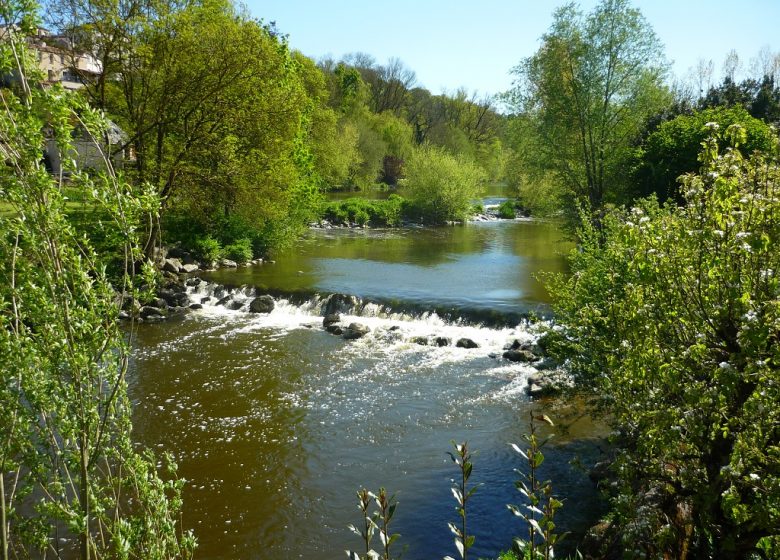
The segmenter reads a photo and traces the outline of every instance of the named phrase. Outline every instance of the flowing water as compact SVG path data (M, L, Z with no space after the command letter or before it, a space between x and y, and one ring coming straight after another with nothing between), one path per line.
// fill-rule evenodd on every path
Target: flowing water
M526 530L506 508L506 503L523 503L512 482L521 463L507 443L521 441L531 410L544 409L561 427L546 453L543 476L551 478L566 503L560 516L561 526L580 531L599 508L598 496L583 470L571 465L572 459L591 464L598 453L598 429L569 402L534 402L523 392L532 366L508 362L500 354L512 340L533 341L538 334L534 326L520 319L528 311L546 312L547 296L533 274L565 269L560 253L568 248L554 223L513 221L437 229L314 231L288 254L279 255L275 264L215 273L190 290L191 301L205 303L202 309L163 323L138 326L129 386L135 406L135 436L148 445L172 452L186 480L184 524L194 529L200 541L198 558L343 558L345 548L360 550L361 542L346 526L361 523L354 492L363 486L395 492L399 505L393 524L406 559L428 559L457 554L446 523L457 518L449 485L457 473L447 454L451 440L466 441L476 450L473 482L484 484L473 497L469 531L476 535L475 556L493 556ZM359 296L343 307L343 323L360 322L372 329L364 338L349 341L322 330L323 306L331 292ZM270 315L249 314L246 307L256 293L272 293L277 303ZM470 338L480 346L472 349L456 347L457 339ZM447 346L420 345L436 337L448 338ZM230 306L215 304L228 294Z

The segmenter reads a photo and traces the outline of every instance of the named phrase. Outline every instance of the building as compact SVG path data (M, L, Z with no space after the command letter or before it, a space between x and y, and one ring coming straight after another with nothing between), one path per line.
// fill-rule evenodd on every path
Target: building
M85 80L97 78L101 71L101 64L91 53L81 52L75 49L70 39L62 35L54 35L40 27L36 36L32 38L30 47L37 54L40 69L44 72L44 83L49 84L60 83L65 89L74 90L84 87Z

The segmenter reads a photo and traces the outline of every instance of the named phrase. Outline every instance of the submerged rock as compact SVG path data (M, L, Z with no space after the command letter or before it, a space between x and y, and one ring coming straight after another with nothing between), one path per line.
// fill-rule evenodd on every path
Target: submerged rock
M250 313L270 313L275 308L275 303L272 297L268 295L262 295L253 299L250 304L249 309Z
M411 342L415 344L426 346L429 344L427 337L419 336L415 336L410 339L410 343Z
M341 317L339 313L332 313L327 315L323 319L323 326L326 327L341 322Z
M349 340L357 339L361 338L370 332L370 328L365 325L358 323L352 323L343 331L343 338Z
M536 355L526 350L515 350L511 349L504 352L503 355L504 358L514 362L522 362L526 363L535 361L538 359Z
M359 303L359 299L353 295L341 294L332 294L327 299L323 307L323 312L326 316L331 314L344 313L354 310Z

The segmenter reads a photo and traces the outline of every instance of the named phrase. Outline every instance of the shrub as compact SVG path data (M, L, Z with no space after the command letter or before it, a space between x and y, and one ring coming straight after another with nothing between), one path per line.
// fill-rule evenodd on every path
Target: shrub
M357 223L361 225L368 224L376 226L396 226L400 224L402 214L405 202L403 198L395 194L391 194L386 200L371 200L357 197L326 204L323 211L323 217L335 223Z
M498 213L499 218L504 219L513 219L516 217L515 208L515 202L508 200L500 204L499 208Z
M216 261L222 257L223 251L222 247L219 241L210 236L197 238L193 244L192 249L194 256L201 261L208 262Z
M413 208L422 218L430 223L437 224L452 220L466 220L472 207L472 201L477 196L479 188L485 179L485 172L472 162L460 157L453 156L441 148L426 146L417 150L408 163L406 184Z
M552 352L567 358L582 385L594 389L624 444L615 468L620 484L614 513L624 529L624 538L640 548L634 556L679 558L686 549L696 558L747 558L767 539L780 534L780 406L779 360L780 290L780 163L776 154L745 159L737 148L746 139L742 128L731 125L722 136L713 134L703 145L701 175L687 175L681 186L685 204L661 207L652 199L629 211L619 209L601 216L598 227L583 223L579 249L571 254L572 276L552 281L556 315L563 329ZM718 143L731 142L734 147L721 152Z
M229 259L239 262L246 262L252 260L253 256L252 240L248 238L242 238L236 240L231 244L224 247L224 255Z

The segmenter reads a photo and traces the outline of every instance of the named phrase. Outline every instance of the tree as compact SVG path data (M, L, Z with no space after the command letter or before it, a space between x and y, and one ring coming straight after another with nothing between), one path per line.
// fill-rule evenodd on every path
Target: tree
M733 124L738 123L745 129L745 140L740 146L740 151L746 156L756 151L768 151L774 143L774 134L767 124L750 116L740 105L732 108L719 107L696 112L691 115L682 115L663 123L646 138L636 155L637 162L634 174L639 196L647 196L653 193L662 202L670 198L678 202L683 202L683 195L679 190L679 178L684 174L698 171L700 164L698 157L702 144L710 134L707 124L716 123L723 131Z
M535 165L553 171L575 196L586 200L590 207L597 208L605 201L620 199L625 163L633 140L640 131L646 117L653 114L666 102L667 94L662 84L666 69L659 40L639 11L630 7L628 0L604 0L585 18L571 3L557 10L550 30L542 38L542 45L538 52L515 68L516 85L507 98L514 107L532 117L540 151L535 159Z
M559 356L567 356L582 386L594 390L618 435L620 454L614 469L620 483L614 519L623 527L624 540L636 556L684 558L747 558L780 534L780 344L778 339L780 271L780 163L777 139L770 154L745 158L737 148L745 141L744 129L732 124L721 137L714 124L701 154L702 172L683 179L685 205L660 207L652 198L631 209L606 214L599 229L584 221L579 249L571 254L572 276L551 281L559 330L556 336ZM723 142L732 146L720 151Z
M93 138L100 138L108 124L75 96L57 87L43 89L35 58L25 48L26 39L37 31L36 4L22 0L2 3L0 17L4 30L0 44L0 74L14 76L14 86L0 89L3 109L0 113L0 180L3 212L0 216L0 369L0 555L3 559L28 557L129 558L165 559L192 555L194 537L181 534L178 519L183 481L168 473L164 479L157 473L152 452L138 449L131 439L130 405L124 380L129 358L129 346L116 321L122 302L135 293L131 266L140 257L137 234L140 223L156 210L159 201L153 192L132 189L112 167L107 154L103 153L105 171L88 175L66 156L73 153L72 137L76 124ZM95 228L116 232L124 266L113 287L107 275L105 257L96 253L89 238L80 234L69 220L65 188L86 192L94 212ZM43 164L42 151L45 144L55 144L66 164L67 180L49 175Z
M467 218L473 203L485 178L484 171L469 160L451 155L444 150L433 146L423 146L416 151L409 161L406 168L406 188L413 205L427 222L438 224L453 220L463 220Z

